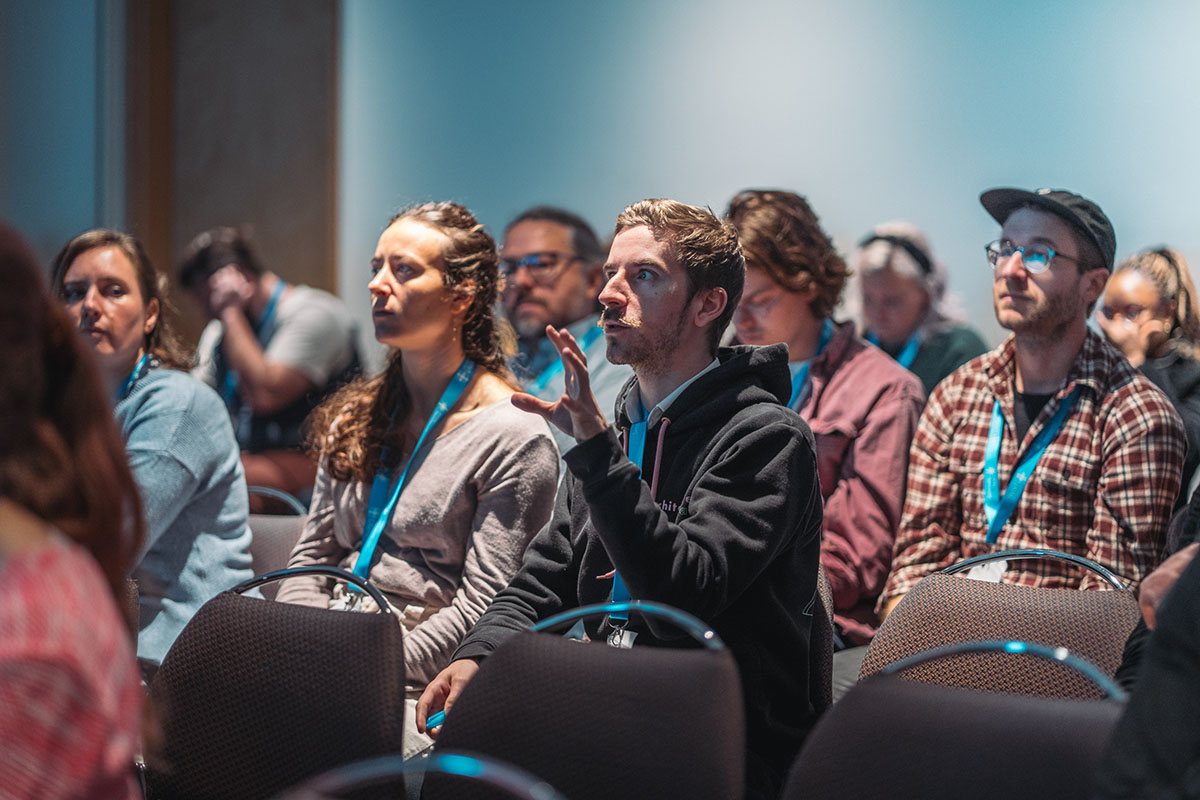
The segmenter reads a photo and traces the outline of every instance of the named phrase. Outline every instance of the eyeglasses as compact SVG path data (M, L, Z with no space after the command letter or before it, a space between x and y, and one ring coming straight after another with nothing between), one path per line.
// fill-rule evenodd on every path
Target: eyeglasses
M500 259L498 266L499 274L506 278L511 278L522 266L526 269L531 280L540 285L547 285L555 279L563 266L580 259L578 255L548 251L528 254L520 258L512 259Z
M1149 308L1140 304L1130 303L1116 308L1106 305L1100 309L1100 313L1106 318L1110 320L1114 320L1119 316L1127 320L1132 321L1137 320Z
M993 269L1006 265L1015 253L1020 253L1025 270L1033 274L1039 274L1047 270L1055 258L1078 262L1077 258L1058 253L1048 246L1037 244L1021 247L1015 246L1011 241L1003 240L996 240L985 247L988 262Z

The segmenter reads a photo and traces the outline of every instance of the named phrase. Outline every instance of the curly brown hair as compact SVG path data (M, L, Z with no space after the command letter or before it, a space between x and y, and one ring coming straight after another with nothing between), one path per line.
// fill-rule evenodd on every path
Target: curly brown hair
M414 445L404 434L405 426L392 423L404 420L409 410L410 398L402 370L402 351L393 351L383 373L372 378L361 378L340 389L313 412L307 424L309 450L325 463L326 470L336 479L370 481L382 465L384 447L396 458ZM465 313L461 331L464 354L480 367L512 383L506 360L515 350L515 336L506 322L496 317L494 310L500 288L496 242L468 209L451 201L417 205L391 216L385 229L403 219L413 219L445 235L447 240L438 265L443 275L443 285L452 292L472 297Z
M804 292L815 286L816 293L810 305L813 314L820 319L829 318L837 304L850 273L829 237L821 228L817 216L804 198L792 192L779 190L747 190L739 193L732 199L725 216L737 230L749 266L765 270L778 285L792 292Z
M171 320L177 312L170 298L168 277L155 269L141 242L130 234L110 229L93 229L75 236L60 251L53 262L51 278L52 291L61 300L65 299L64 283L66 273L74 261L85 252L102 247L115 247L128 259L134 268L144 307L152 300L157 300L159 305L158 321L152 331L145 336L144 347L146 352L156 357L163 366L178 369L189 369L193 360L175 332Z

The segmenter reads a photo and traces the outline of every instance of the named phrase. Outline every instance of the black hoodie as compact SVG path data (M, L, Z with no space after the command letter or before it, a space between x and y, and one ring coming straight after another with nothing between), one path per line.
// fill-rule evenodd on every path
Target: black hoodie
M559 490L552 519L530 544L520 570L465 638L453 658L484 658L511 635L561 610L609 600L614 567L619 571L633 599L658 601L684 610L709 623L729 647L739 666L747 715L747 786L776 791L816 716L817 676L809 674L809 642L819 557L822 510L812 434L801 418L785 406L792 390L785 346L721 348L720 366L700 376L681 393L647 434L641 475L657 476L654 497L612 428L577 445L563 456L570 470ZM638 631L637 645L661 642L664 631L631 618L628 629ZM628 429L624 400L635 383L632 379L618 396L616 428ZM591 638L603 638L599 620L588 627Z

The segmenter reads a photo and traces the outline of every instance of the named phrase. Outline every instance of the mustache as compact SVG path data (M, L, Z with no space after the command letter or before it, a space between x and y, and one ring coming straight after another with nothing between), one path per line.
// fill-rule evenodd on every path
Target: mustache
M600 319L597 324L600 327L607 323L613 323L622 325L633 328L637 328L641 327L641 322L621 316L621 309L611 305L611 307L605 307L602 311Z

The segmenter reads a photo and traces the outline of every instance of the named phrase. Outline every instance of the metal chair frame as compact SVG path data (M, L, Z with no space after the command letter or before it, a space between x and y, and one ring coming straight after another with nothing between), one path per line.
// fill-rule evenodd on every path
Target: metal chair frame
M307 565L272 571L246 580L229 590L237 595L264 584L301 575L320 575L341 580L354 586L364 592L374 600L379 608L380 613L395 615L389 604L379 589L366 580L351 572L340 568L326 565Z
M979 564L1002 560L1045 559L1068 562L1089 570L1098 575L1117 590L1126 591L1126 587L1116 575L1099 563L1080 556L1059 551L1041 548L1024 548L985 554L966 559L941 570L941 574L951 575L966 571Z
M308 509L294 496L281 490L272 487L260 486L247 486L248 495L259 495L272 498L281 502L296 516L301 516L308 513Z
M724 642L714 630L701 620L690 614L670 606L650 601L625 601L586 605L551 616L531 626L530 630L534 632L543 632L562 624L599 614L606 614L624 612L633 612L666 620L675 624L707 649L718 650L726 649Z

